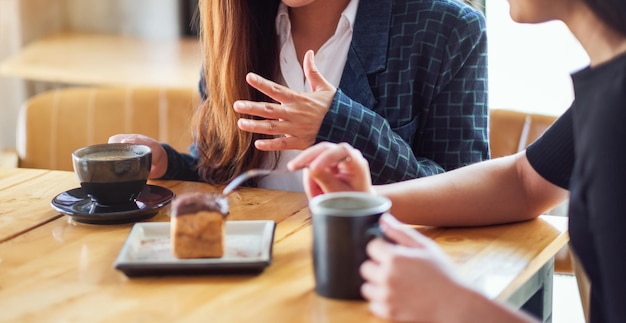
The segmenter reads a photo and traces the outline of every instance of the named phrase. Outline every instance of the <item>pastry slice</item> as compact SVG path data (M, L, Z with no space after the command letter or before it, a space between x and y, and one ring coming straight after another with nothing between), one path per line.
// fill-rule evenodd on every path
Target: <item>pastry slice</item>
M225 219L228 213L228 206L227 199L221 194L196 192L182 194L176 197L172 203L171 222L171 240L173 253L176 258L219 258L223 256L224 252L225 230Z

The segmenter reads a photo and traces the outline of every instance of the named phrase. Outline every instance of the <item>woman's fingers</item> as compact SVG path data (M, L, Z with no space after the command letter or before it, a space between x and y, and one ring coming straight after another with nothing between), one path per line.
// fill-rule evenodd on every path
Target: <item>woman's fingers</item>
M118 134L110 137L109 136L108 143L127 143L142 144L150 147L152 154L152 163L150 173L150 178L152 179L161 178L167 172L168 162L167 155L164 148L160 144L159 142L152 138L144 135L136 134Z
M288 162L287 166L291 171L302 169L308 167L311 162L317 158L324 152L333 148L336 145L328 142L323 142L315 145L307 149L302 152L292 160Z
M318 192L354 191L362 191L369 192L372 190L371 179L369 171L368 163L359 151L353 148L348 144L344 143L338 144L323 142L315 145L305 150L292 160L287 165L290 170L296 170L306 168L308 171L305 180L305 185L311 189L308 192L316 194L308 197L317 195Z
M242 100L234 103L233 109L238 113L249 117L239 119L237 124L240 129L244 131L272 136L277 138L260 140L255 142L255 147L260 150L267 151L274 151L294 149L303 150L314 144L324 118L329 109L336 91L333 85L328 82L319 72L314 62L313 52L309 51L306 55L303 67L305 75L311 84L313 92L299 92L264 78L254 73L247 73L246 82L251 86L269 97L274 102L258 102ZM286 140L281 138L291 138Z
M381 216L380 223L381 228L385 236L389 239L400 245L409 247L422 248L429 246L433 243L429 238L423 235L413 228L399 221L389 213L386 213Z
M309 82L312 92L325 91L336 91L335 87L327 81L319 71L315 63L314 58L314 54L313 50L308 50L305 54L303 64L303 68L305 76Z
M251 86L258 90L264 94L278 102L291 102L296 94L296 92L286 87L274 82L264 78L257 74L251 72L246 75L246 82Z
M284 108L281 104L265 102L258 102L243 100L239 100L234 103L233 107L236 112L247 115L253 115L264 118L269 119L283 119L289 117Z
M309 148L302 152L288 163L288 168L291 170L296 170L304 168L317 168L336 167L339 163L349 161L356 159L363 158L360 152L347 144L337 144L326 142L321 142Z

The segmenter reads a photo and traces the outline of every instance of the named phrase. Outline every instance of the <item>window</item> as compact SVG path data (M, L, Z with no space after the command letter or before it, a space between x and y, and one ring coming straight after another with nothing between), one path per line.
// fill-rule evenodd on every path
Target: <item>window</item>
M570 74L588 64L588 57L577 41L564 24L560 22L551 22L534 25L514 23L510 17L508 2L500 0L486 0L486 13L489 49L489 94L490 106L494 108L505 108L537 113L560 115L569 107L573 99L573 92Z

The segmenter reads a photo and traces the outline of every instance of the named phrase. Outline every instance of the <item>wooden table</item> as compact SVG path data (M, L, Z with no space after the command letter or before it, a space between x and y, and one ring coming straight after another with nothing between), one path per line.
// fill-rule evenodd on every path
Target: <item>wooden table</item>
M200 49L198 41L192 38L186 38L174 40L149 40L126 36L103 34L77 33L60 33L28 43L20 52L0 63L0 75L38 81L80 85L137 86L156 86L160 87L197 88L201 67Z
M235 275L129 278L112 267L132 225L91 225L76 223L50 209L50 200L59 192L78 186L75 176L72 172L0 168L0 308L0 320L13 322L68 321L110 322L114 321L239 322L376 322L381 321L369 313L366 302L331 300L315 295L312 269L311 248L312 233L306 197L300 193L244 188L230 196L231 220L271 219L277 222L271 265L258 275ZM565 218L543 216L535 220L514 224L475 228L419 228L433 239L451 256L462 276L474 287L489 297L519 307L529 300L543 304L542 296L551 296L552 268L553 255L568 241ZM179 194L190 191L215 191L219 189L206 184L174 181L154 181L153 184L165 186ZM168 207L149 221L168 221ZM551 298L538 315L551 315Z

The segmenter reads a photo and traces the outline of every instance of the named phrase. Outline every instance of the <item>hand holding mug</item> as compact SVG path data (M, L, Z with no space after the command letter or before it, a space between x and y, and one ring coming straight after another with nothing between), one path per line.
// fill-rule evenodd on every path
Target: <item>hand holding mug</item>
M108 139L108 143L129 143L147 145L152 151L152 163L149 178L152 179L156 179L162 177L167 170L168 164L168 160L166 151L160 144L159 142L152 138L141 134L119 134L112 136Z
M414 229L401 223L389 214L384 214L380 221L380 226L386 238L392 240L395 244L388 243L381 239L376 239L370 242L367 247L368 260L364 262L360 268L360 272L365 281L361 289L362 296L369 301L370 310L378 316L388 319L403 321L417 321L440 322L451 321L445 315L451 311L450 304L459 304L450 298L466 294L467 288L462 284L455 271L450 260L437 244Z

